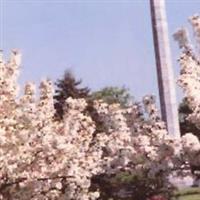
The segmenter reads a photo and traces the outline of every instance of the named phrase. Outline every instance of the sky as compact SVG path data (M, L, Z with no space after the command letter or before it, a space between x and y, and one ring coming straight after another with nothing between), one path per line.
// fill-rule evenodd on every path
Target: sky
M158 97L158 92L153 42L149 4L149 0L0 0L0 47L4 52L7 59L11 49L16 48L20 50L23 56L21 75L19 80L21 84L31 80L37 83L42 79L46 77L50 78L54 81L62 76L64 71L68 69L72 70L76 77L83 79L83 86L88 86L94 91L106 86L125 86L130 89L131 94L137 99L139 99L146 94L154 94ZM176 43L173 40L172 35L178 27L185 26L190 28L187 18L200 10L200 0L166 0L166 4L174 72L176 78L179 70L177 59L180 53ZM178 90L178 99L181 94Z

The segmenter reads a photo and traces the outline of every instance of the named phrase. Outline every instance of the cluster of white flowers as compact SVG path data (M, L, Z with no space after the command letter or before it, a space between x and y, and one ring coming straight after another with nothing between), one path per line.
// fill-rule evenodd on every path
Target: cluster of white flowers
M167 132L165 124L160 118L159 113L155 105L155 100L153 96L145 96L142 103L131 105L123 109L118 103L110 105L100 100L93 102L93 106L102 124L102 130L98 130L95 123L86 111L87 104L85 99L76 99L68 98L65 103L65 112L63 120L57 121L54 116L53 86L50 80L43 80L39 87L39 97L37 97L35 85L30 82L25 85L24 94L18 97L19 88L17 82L21 58L19 51L14 50L8 62L4 62L2 51L0 57L0 199L31 200L45 200L49 199L66 200L94 200L99 198L100 193L91 189L91 180L95 175L104 174L116 174L122 171L135 174L140 174L144 172L147 177L155 177L161 174L163 178L167 180L172 170L178 168L183 164L182 159L196 165L200 165L200 143L197 137L190 132L180 139L170 137ZM183 89L189 105L193 112L187 118L200 127L200 63L190 44L186 30L180 30L175 34L175 38L179 43L182 53L179 60L181 71L178 83ZM200 36L200 16L195 16L190 19L197 41Z
M178 81L179 86L183 89L188 105L193 112L186 118L193 123L198 127L200 127L200 65L199 54L198 49L191 47L193 46L189 43L188 34L186 29L179 29L174 35L175 40L177 40L182 51L179 59L179 63L181 68L180 75ZM182 141L184 154L192 165L200 166L200 143L198 138L200 137L200 132L198 137L194 136L191 132L182 137ZM194 31L194 35L197 43L196 47L200 44L200 15L195 15L189 18L189 22L190 22Z
M47 80L42 81L39 88L39 97L37 98L35 85L29 82L25 86L24 93L21 97L17 98L17 79L20 63L20 55L17 51L13 51L9 61L5 63L1 55L0 66L0 160L0 199L31 200L55 199L64 200L90 200L97 199L100 195L98 191L90 191L92 177L101 174L115 174L121 171L126 171L136 173L148 172L146 176L155 177L161 172L164 173L166 179L170 172L171 167L176 165L176 158L180 153L177 143L167 135L165 124L161 120L155 105L155 99L151 96L145 96L143 102L145 111L141 112L140 104L135 104L127 108L122 108L117 104L109 105L99 100L94 102L94 107L105 128L103 132L96 132L95 123L85 111L87 104L84 99L77 99L67 98L65 106L65 112L64 119L60 121L55 120L54 116L53 93L53 89L51 81ZM184 143L186 148L190 144ZM196 150L198 148L194 140Z
M181 71L179 79L178 78L178 83L182 88L185 94L188 104L193 111L193 113L189 116L189 120L190 120L197 125L199 125L200 123L200 113L199 115L200 109L200 61L199 61L197 53L195 53L194 49L190 48L189 47L189 46L185 44L186 45L179 45L182 47L182 51L181 55L179 59L179 63L181 67ZM191 23L196 37L199 38L200 32L200 17L197 15L194 16L189 19ZM175 35L175 39L181 44L185 37L184 34L180 34L181 30L179 30ZM185 32L183 28L182 32Z
M196 42L196 46L199 54L200 52L200 18L199 14L197 14L193 15L193 16L189 18L189 21L192 26L194 34L194 35Z
M99 196L98 192L89 192L90 182L92 175L98 173L101 168L98 161L101 159L101 149L98 150L96 145L91 146L95 127L92 120L82 112L86 105L85 100L78 100L68 99L66 102L66 115L64 121L54 121L54 115L53 92L52 83L48 80L41 81L40 88L39 98L36 98L35 91L35 85L32 83L27 83L24 90L24 94L19 98L17 98L17 77L20 64L20 55L17 51L13 51L10 59L6 64L1 55L0 66L1 79L0 94L0 152L0 199L38 200L43 199L95 199Z

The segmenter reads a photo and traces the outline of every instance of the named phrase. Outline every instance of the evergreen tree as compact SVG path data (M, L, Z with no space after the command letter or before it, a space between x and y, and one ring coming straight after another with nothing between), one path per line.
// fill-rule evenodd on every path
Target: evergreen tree
M63 118L64 110L63 110L65 102L66 99L70 97L75 98L84 98L88 97L90 90L88 87L80 87L82 80L76 80L74 76L71 71L67 70L66 70L62 78L57 80L55 84L56 86L56 88L54 98L55 102L54 104L56 111L56 116L55 114L56 119L60 119L59 120Z

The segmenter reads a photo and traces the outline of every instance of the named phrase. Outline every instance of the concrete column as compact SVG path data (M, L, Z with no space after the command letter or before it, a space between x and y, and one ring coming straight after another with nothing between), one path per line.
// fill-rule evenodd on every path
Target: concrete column
M166 17L165 4L165 0L150 0L151 15L153 35L154 40L155 56L157 69L158 83L162 118L166 123L169 134L175 137L180 137L180 132L178 114L178 110L176 100L175 81L172 66L170 47L168 32L168 26Z

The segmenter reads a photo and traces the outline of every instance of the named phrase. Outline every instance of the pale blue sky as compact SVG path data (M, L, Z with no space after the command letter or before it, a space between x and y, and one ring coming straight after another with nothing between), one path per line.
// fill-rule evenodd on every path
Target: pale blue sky
M118 86L126 85L137 99L146 94L152 93L157 95L157 85L156 70L154 56L149 5L149 0L46 0L0 0L1 4L1 14L0 47L8 55L10 49L15 48L20 49L23 55L23 61L20 82L23 83L28 80L32 80L38 83L41 78L48 76L54 80L62 75L65 69L71 68L77 77L83 79L83 85L86 85L95 90L109 85ZM187 17L200 11L200 0L167 0L167 11L170 35L179 27L185 25L189 26L187 22ZM174 68L177 75L178 69L176 62L179 52L174 41L171 39L171 45Z

